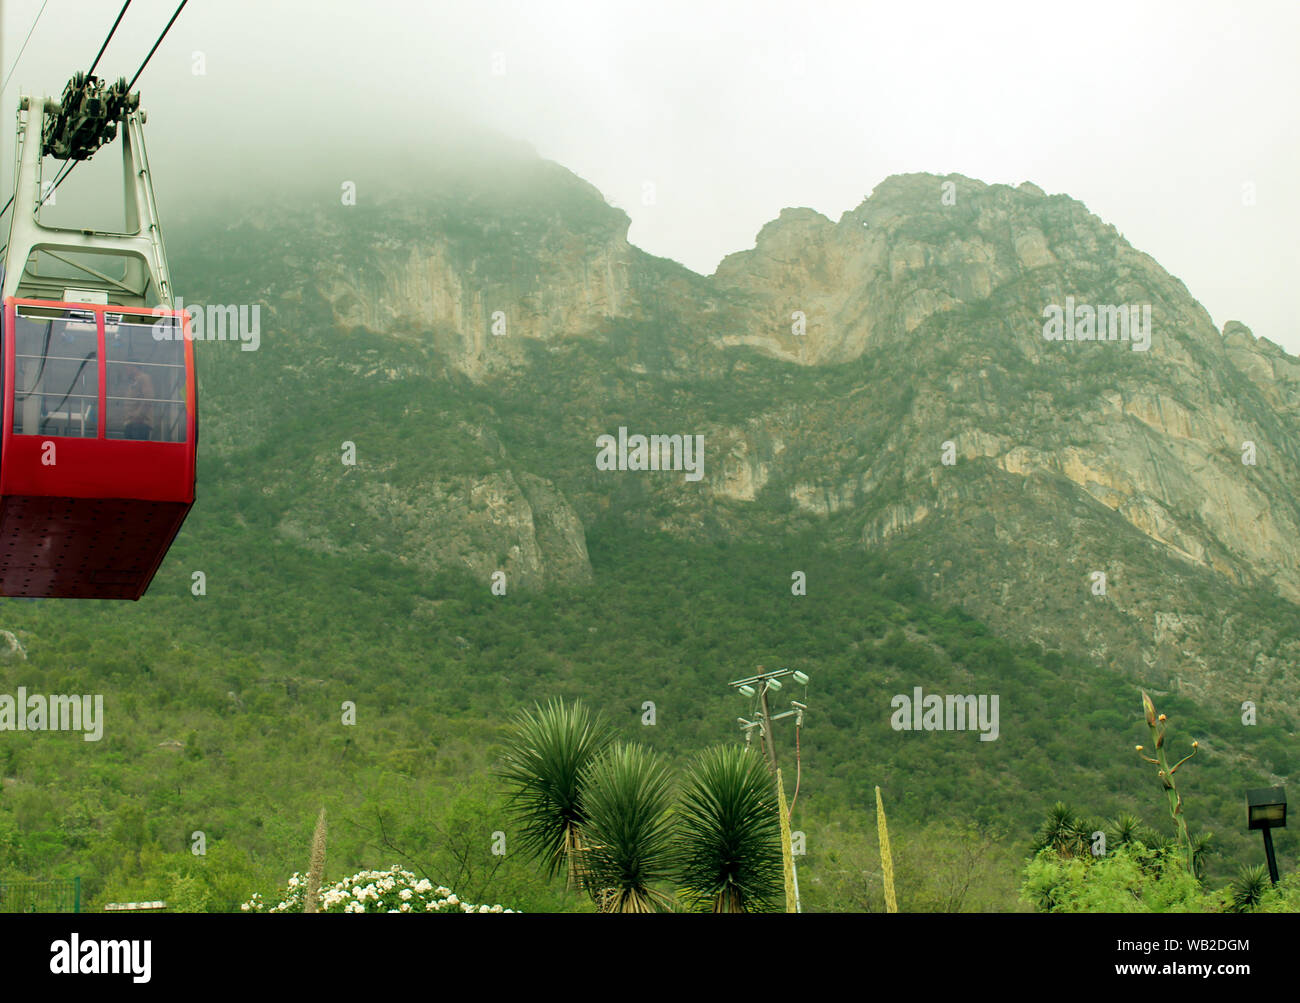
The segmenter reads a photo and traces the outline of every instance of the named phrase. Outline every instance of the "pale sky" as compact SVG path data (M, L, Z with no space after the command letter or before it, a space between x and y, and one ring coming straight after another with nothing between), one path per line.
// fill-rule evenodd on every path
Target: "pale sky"
M1220 326L1231 318L1299 354L1300 328L1287 300L1300 254L1300 5L1288 2L1229 2L951 3L575 2L400 3L395 0L191 0L138 85L150 114L149 144L164 222L169 207L233 191L253 202L273 183L290 183L327 163L395 164L395 150L437 150L436 112L450 112L522 140L587 180L632 217L631 242L708 275L726 253L752 247L758 230L787 206L809 206L836 220L891 173L956 172L991 183L1030 182L1077 198L1183 281ZM73 71L86 68L121 6L116 0L50 0L0 103L1 185L11 185L12 107L21 88L56 95ZM135 0L100 67L101 76L131 75L176 5L174 0ZM41 0L3 0L1 61L8 74ZM654 205L642 203L646 183L654 184ZM1242 204L1246 185L1253 185L1255 205Z

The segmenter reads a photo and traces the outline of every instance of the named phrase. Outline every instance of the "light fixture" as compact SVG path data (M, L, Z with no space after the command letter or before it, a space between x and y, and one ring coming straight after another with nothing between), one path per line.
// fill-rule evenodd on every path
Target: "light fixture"
M747 684L739 687L739 692L746 697L752 697L757 693L753 686Z
M767 684L770 689L778 691L783 687L779 679L772 678L767 681Z
M809 681L809 677L801 671L795 671L793 674L793 680L800 685L806 686Z
M1271 829L1285 827L1286 823L1286 808L1285 787L1278 786L1270 788L1247 790L1248 831L1258 829L1262 831L1271 882L1276 885L1278 878L1276 861L1271 834Z

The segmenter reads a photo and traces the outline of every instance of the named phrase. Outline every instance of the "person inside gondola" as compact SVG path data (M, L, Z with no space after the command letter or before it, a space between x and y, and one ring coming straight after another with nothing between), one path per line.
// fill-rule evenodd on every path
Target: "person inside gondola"
M125 438L135 440L148 440L152 438L153 427L154 393L152 381L147 373L138 366L130 366L125 393L126 401L124 428Z

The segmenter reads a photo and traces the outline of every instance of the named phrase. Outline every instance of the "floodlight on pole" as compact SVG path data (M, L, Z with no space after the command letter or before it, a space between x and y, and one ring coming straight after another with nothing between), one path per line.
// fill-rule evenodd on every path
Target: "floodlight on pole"
M759 719L755 722L740 721L748 744L751 740L753 727L758 728L770 769L774 775L778 766L772 726L775 722L792 717L796 718L796 728L801 726L806 705L791 700L792 709L772 715L768 703L768 693L780 691L783 687L782 679L790 677L798 684L806 687L809 681L808 674L787 667L774 670L766 670L760 665L755 675L731 681L729 685L748 698L757 698Z
M1271 836L1271 829L1286 827L1286 808L1285 787L1278 786L1271 788L1248 790L1247 797L1248 830L1258 829L1262 831L1265 850L1271 883L1276 885L1278 878L1276 859Z

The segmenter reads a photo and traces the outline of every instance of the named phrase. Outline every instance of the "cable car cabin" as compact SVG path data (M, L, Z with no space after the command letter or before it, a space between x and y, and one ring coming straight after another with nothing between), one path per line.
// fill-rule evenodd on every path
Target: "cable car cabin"
M146 590L194 501L197 418L193 344L184 311L175 311L140 129L144 113L127 108L122 133L127 232L110 234L43 226L37 218L45 198L40 182L42 119L60 111L53 102L23 97L19 113L19 167L10 240L3 273L3 322L0 333L3 415L0 421L0 596L139 599Z
M144 593L194 501L195 433L193 349L184 312L157 316L104 306L5 298L3 328L4 411L0 447L0 595L137 599Z

